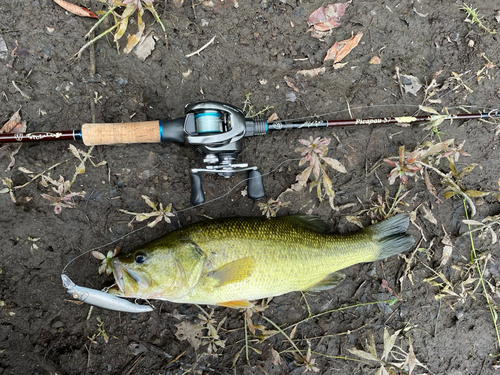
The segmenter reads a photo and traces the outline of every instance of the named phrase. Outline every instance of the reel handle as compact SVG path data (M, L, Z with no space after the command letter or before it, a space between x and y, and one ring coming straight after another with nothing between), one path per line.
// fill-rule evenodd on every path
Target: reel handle
M256 200L262 198L265 194L265 189L263 184L262 175L260 171L256 170L250 170L248 174L248 189L247 189L249 198ZM191 205L196 206L205 202L205 198L203 189L202 184L200 172L196 171L190 171L191 191Z
M252 199L256 200L264 197L265 193L265 189L263 184L262 175L260 171L256 170L250 170L248 174L248 196Z
M201 177L200 172L191 172L190 174L191 188L191 205L196 206L205 202L205 198L202 186Z

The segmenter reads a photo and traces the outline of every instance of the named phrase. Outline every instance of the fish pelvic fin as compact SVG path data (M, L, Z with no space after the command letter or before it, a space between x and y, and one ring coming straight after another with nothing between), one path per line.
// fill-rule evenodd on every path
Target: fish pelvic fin
M322 280L306 289L305 291L322 291L334 288L336 286L344 280L345 276L343 273L339 272L334 272L329 274L324 278Z
M232 308L251 308L255 305L247 300L238 300L236 301L231 301L216 303L216 305L221 306Z
M409 225L409 214L399 214L366 228L368 230L372 231L373 240L378 244L379 250L376 256L375 260L381 260L408 250L414 245L415 241L412 235L405 233Z
M254 260L250 257L244 257L231 262L223 266L209 275L212 278L217 280L217 284L214 286L218 287L229 284L242 281L251 275L254 268Z

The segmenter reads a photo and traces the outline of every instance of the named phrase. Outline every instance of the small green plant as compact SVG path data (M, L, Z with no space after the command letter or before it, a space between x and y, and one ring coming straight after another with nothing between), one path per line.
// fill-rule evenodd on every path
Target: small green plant
M467 5L469 4L464 3L460 10L464 11L467 15L466 22L468 22L472 24L477 24L478 26L486 31L491 34L495 34L497 30L491 29L489 28L484 25L482 21L482 17L477 9L478 8L472 8L472 5Z
M151 201L149 197L143 194L142 197L145 201L147 205L153 209L153 211L148 213L137 213L128 211L121 209L119 211L130 215L134 215L134 218L128 223L129 227L135 219L138 223L139 222L155 217L157 218L146 225L151 228L163 220L167 223L171 223L169 217L173 217L176 215L171 212L172 204L170 204L164 208L162 203L159 204L159 208L155 203Z
M258 111L257 111L252 103L251 98L252 93L247 93L244 101L242 110L245 115L245 117L250 118L260 117L264 115L269 111L275 107L271 106L265 106L262 110Z
M305 187L310 179L311 175L316 179L308 184L310 191L316 186L318 200L322 201L325 195L328 196L330 206L334 209L334 200L335 194L332 182L330 178L326 173L327 165L335 170L342 173L348 173L345 168L338 160L326 156L328 153L328 149L331 139L327 138L318 137L314 140L311 136L309 140L300 139L299 142L304 146L296 148L296 152L300 152L303 156L299 163L299 166L309 163L305 170L299 174L296 178L300 187Z

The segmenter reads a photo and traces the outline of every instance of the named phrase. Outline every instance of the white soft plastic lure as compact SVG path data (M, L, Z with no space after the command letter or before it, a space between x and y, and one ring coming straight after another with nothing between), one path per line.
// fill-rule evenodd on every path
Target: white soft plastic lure
M139 305L104 292L84 287L78 286L66 275L62 274L61 276L63 285L72 296L75 299L95 306L115 311L135 313L150 312L154 310L150 305Z

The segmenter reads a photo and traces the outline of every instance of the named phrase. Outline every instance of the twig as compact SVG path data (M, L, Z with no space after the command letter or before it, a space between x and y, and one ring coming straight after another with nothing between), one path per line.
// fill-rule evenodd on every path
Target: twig
M25 93L19 88L15 82L16 81L12 81L12 83L15 89L20 92L21 95L25 98L31 100L31 97Z
M201 51L202 51L206 48L211 44L213 43L216 37L215 35L213 38L199 49L189 54L188 54L184 56L188 58L191 57L195 55L199 55Z

